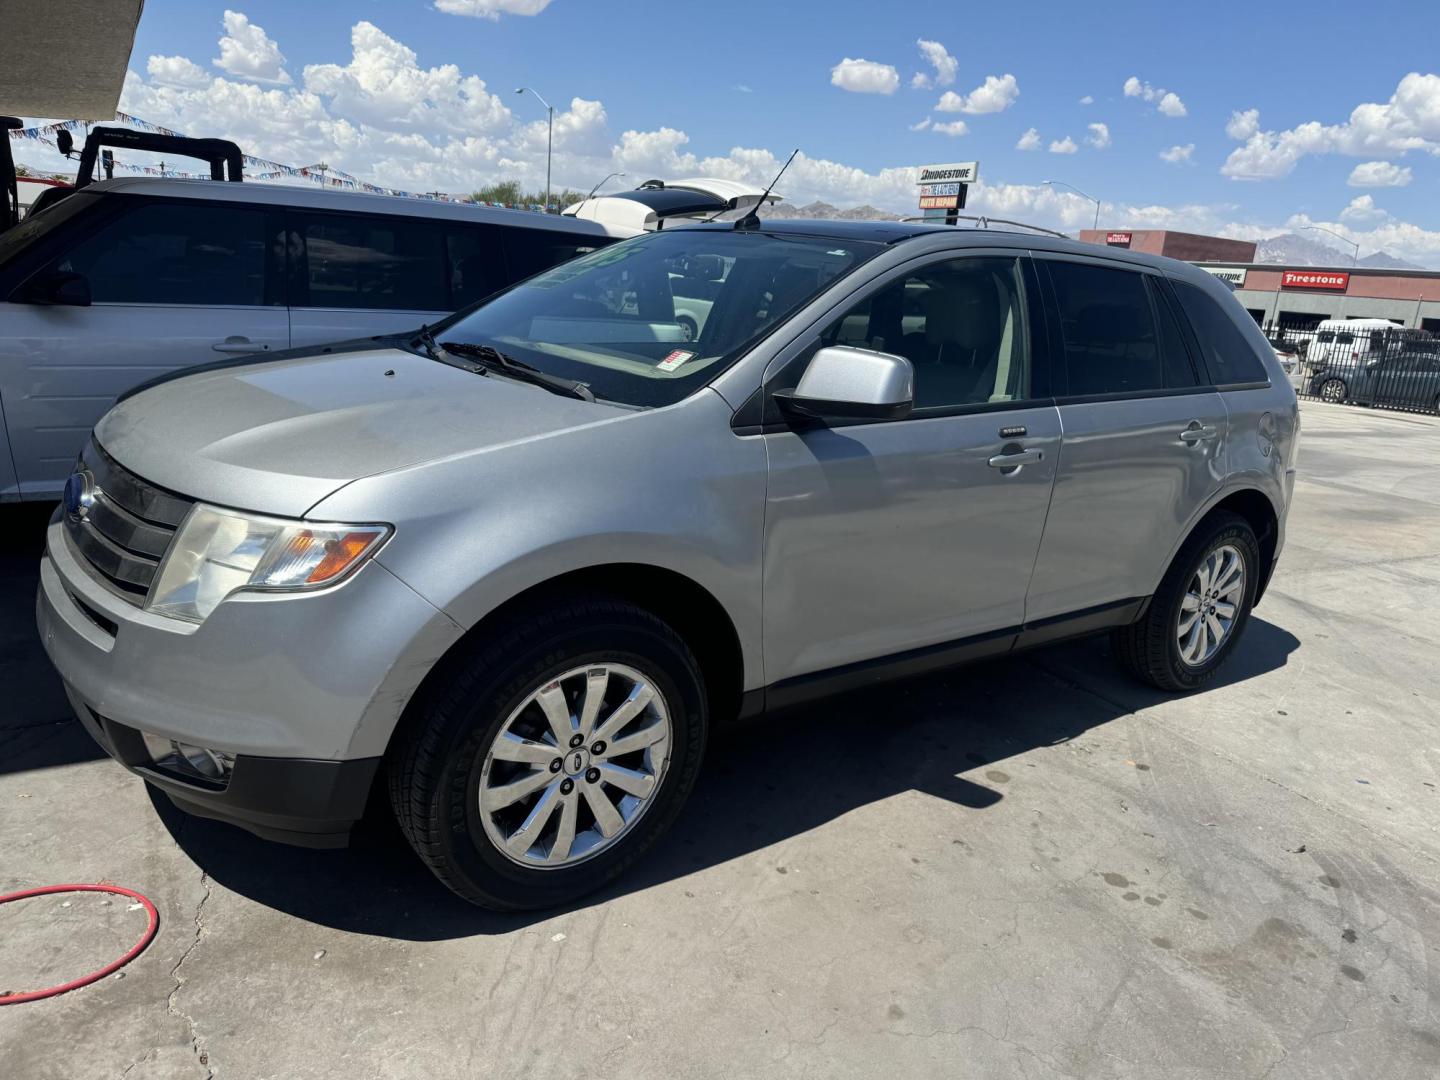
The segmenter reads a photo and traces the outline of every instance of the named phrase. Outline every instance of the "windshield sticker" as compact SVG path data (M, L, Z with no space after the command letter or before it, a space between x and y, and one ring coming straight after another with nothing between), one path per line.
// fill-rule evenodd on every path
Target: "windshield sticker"
M658 363L657 368L664 371L672 372L697 355L694 351L674 350L668 354Z

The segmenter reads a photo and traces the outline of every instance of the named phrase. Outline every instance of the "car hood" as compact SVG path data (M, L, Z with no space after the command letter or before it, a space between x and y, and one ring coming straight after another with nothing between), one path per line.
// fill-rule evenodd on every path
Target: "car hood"
M222 505L298 517L325 497L355 479L458 454L477 451L634 414L630 409L566 398L537 387L498 377L484 377L395 348L310 356L196 373L146 389L119 403L96 426L96 439L118 462L147 481L188 496Z

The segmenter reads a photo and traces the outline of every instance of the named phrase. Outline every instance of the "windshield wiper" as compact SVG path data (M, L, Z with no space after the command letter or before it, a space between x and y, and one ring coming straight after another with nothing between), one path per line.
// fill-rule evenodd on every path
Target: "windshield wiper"
M512 378L539 386L558 394L590 402L595 401L595 396L585 383L549 374L510 356L488 345L457 342L443 342L437 348L461 356L476 358L486 371L495 371Z
M474 374L489 375L488 369L484 365L471 363L456 355L437 342L428 324L422 324L417 335L410 343L412 348L418 345L430 359L456 367Z

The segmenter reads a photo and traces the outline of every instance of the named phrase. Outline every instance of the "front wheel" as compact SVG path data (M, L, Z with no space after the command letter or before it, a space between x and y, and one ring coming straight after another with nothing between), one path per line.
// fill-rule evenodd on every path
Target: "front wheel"
M1323 401L1330 403L1343 403L1347 400L1348 392L1346 384L1337 377L1324 381L1320 388L1320 396Z
M704 686L698 664L678 634L648 612L619 601L598 599L549 605L494 632L424 700L390 759L390 794L397 818L418 854L444 884L472 903L500 910L539 908L565 903L611 882L642 856L671 825L696 780L706 736L707 714Z
M1177 554L1140 621L1113 631L1112 644L1118 661L1135 677L1161 689L1176 691L1194 690L1209 682L1232 651L1247 624L1256 593L1260 568L1259 545L1248 521L1228 512L1217 512L1201 525Z

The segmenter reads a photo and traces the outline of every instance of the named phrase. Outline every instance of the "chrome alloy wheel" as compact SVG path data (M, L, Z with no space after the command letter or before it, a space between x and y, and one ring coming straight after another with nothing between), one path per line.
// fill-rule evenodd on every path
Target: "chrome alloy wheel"
M478 806L488 839L511 861L533 869L567 868L601 853L630 831L652 803L669 764L672 729L666 701L651 681L630 666L599 663L573 668L532 691L508 717L486 755L480 779Z
M1182 661L1190 667L1201 666L1213 657L1230 633L1244 597L1245 567L1243 556L1235 545L1225 544L1212 551L1200 565L1191 579L1181 603L1177 621L1176 636Z

